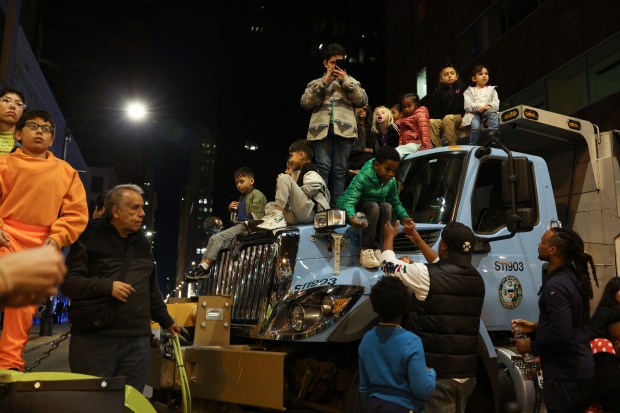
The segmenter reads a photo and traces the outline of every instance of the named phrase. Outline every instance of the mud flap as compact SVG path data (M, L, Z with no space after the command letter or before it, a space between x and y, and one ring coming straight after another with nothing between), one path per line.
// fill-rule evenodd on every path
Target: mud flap
M192 396L198 398L273 409L284 410L284 371L285 353L250 349L248 346L211 347L194 346L185 350L184 358Z

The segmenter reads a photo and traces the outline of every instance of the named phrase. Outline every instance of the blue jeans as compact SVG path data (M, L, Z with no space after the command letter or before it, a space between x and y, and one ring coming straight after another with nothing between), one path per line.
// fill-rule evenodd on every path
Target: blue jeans
M337 136L330 132L325 139L313 141L316 165L319 173L328 187L331 196L330 201L330 206L335 207L337 200L345 189L345 181L347 169L347 161L353 145L354 139L350 138L344 138Z
M482 120L487 118L488 124L488 129L491 131L497 132L499 128L499 123L498 112L492 109L488 109L480 114L475 114L471 120L470 145L479 145L484 142L480 142L480 138L482 127Z

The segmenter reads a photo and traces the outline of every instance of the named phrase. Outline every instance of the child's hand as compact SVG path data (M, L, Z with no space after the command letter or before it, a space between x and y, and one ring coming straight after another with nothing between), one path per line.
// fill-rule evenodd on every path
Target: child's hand
M366 221L359 221L353 216L349 218L349 220L350 224L354 226L362 229L367 227L368 226L368 222Z
M342 81L347 75L346 71L345 70L340 68L337 66L336 65L333 69L332 74L332 78L338 80Z
M286 169L284 173L292 176L293 172L293 168L291 162L289 161L288 160Z
M397 220L393 225L388 221L385 222L383 233L384 238L388 238L393 240L397 235L399 230L400 225L400 221Z
M0 247L5 247L10 250L12 250L11 245L11 241L7 234L6 234L4 230L0 229Z
M49 245L55 248L57 249L55 250L60 250L60 248L57 242L52 238L47 238L43 245Z
M228 209L229 209L230 212L236 211L238 208L239 201L232 201L229 205Z
M415 226L415 224L412 218L408 217L403 219L402 224L404 227L413 225L414 228Z

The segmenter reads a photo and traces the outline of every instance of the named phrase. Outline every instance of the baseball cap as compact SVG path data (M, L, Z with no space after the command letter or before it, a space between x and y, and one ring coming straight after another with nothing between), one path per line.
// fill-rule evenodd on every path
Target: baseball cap
M471 254L474 248L476 241L474 234L470 228L459 222L449 222L444 228L441 235L441 238L446 245L449 253L448 260L454 264L460 266L467 267L471 265Z

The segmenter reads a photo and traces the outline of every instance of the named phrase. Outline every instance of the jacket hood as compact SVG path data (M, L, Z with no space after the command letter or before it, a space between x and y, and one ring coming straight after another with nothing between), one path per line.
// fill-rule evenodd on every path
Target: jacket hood
M375 158L372 158L365 163L359 173L364 175L371 181L373 185L380 186L381 184L374 168L374 164Z

